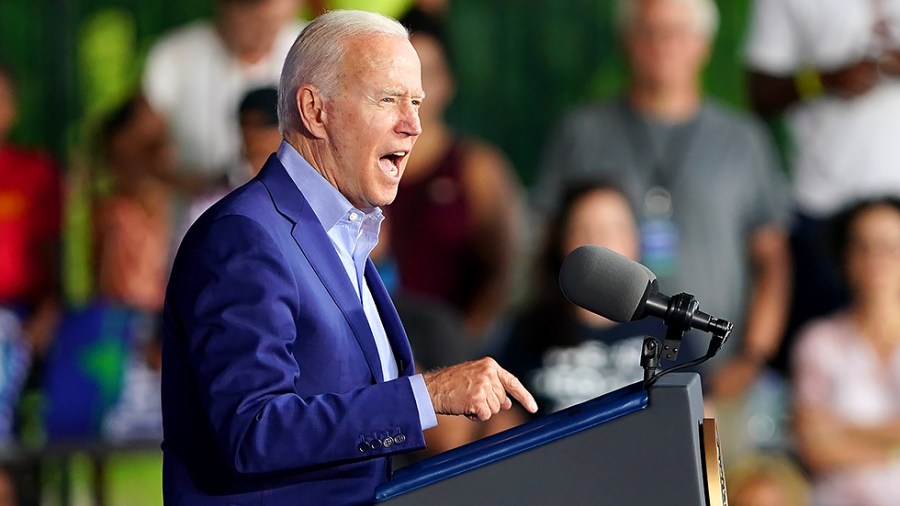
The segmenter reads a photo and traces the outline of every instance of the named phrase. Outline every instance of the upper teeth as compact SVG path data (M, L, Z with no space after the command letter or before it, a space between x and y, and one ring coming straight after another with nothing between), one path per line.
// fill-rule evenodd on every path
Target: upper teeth
M396 153L392 153L392 156L402 157L403 156L407 153L403 152L394 152Z

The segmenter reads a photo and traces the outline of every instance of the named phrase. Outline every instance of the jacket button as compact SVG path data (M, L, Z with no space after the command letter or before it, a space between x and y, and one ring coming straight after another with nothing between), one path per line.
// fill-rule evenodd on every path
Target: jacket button
M400 444L405 443L406 439L405 435L401 434L399 434L393 437L393 439L395 444Z
M371 446L366 442L364 441L359 443L358 449L361 453L365 453L371 449Z
M382 448L382 441L378 439L373 439L370 443L372 449L374 450L378 450Z
M388 436L382 440L382 443L385 448L387 448L393 445L395 441L392 437Z

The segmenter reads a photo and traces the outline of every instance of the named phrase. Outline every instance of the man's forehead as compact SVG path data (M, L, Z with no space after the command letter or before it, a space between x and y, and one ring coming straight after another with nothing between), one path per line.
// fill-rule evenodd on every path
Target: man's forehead
M357 66L367 66L374 69L387 68L402 59L412 57L418 62L418 56L415 50L407 39L396 37L373 35L355 37L345 42L345 55L348 62Z
M407 40L398 38L373 37L368 39L368 44L365 39L348 46L348 56L345 60L345 69L349 75L355 75L366 79L375 90L395 95L402 95L408 93L412 95L422 95L421 84L421 70L418 55Z

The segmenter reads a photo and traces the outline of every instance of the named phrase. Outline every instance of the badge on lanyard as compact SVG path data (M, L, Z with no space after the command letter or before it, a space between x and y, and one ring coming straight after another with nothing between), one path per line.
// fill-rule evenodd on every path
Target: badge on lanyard
M686 122L672 126L667 140L657 154L653 151L654 141L646 119L641 117L630 105L627 99L621 99L618 110L623 122L625 136L630 146L635 167L644 167L648 169L644 183L648 189L644 196L643 207L643 216L640 226L642 262L660 278L675 274L678 264L679 230L673 218L673 199L669 189L675 185L685 166L686 160L699 131L700 113Z
M640 225L640 229L642 253L641 257L644 264L658 276L662 277L673 275L677 267L677 257L679 237L677 226L672 218L673 214L672 198L668 190L660 186L653 186L646 192L644 200L644 218Z

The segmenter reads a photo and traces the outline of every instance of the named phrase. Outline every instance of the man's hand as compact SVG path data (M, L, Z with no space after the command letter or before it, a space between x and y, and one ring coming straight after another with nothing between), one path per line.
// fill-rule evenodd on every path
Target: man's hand
M887 52L879 59L879 67L882 72L888 75L897 77L900 76L900 49L893 49Z
M879 76L879 63L872 59L861 60L833 71L820 73L821 82L826 92L845 98L850 98L862 95L871 90L875 85Z
M486 357L475 361L472 361L424 374L423 378L432 401L436 414L464 415L471 419L485 421L502 409L507 410L513 406L508 394L519 401L530 413L537 412L537 405L533 397L516 377L501 367L492 358Z

